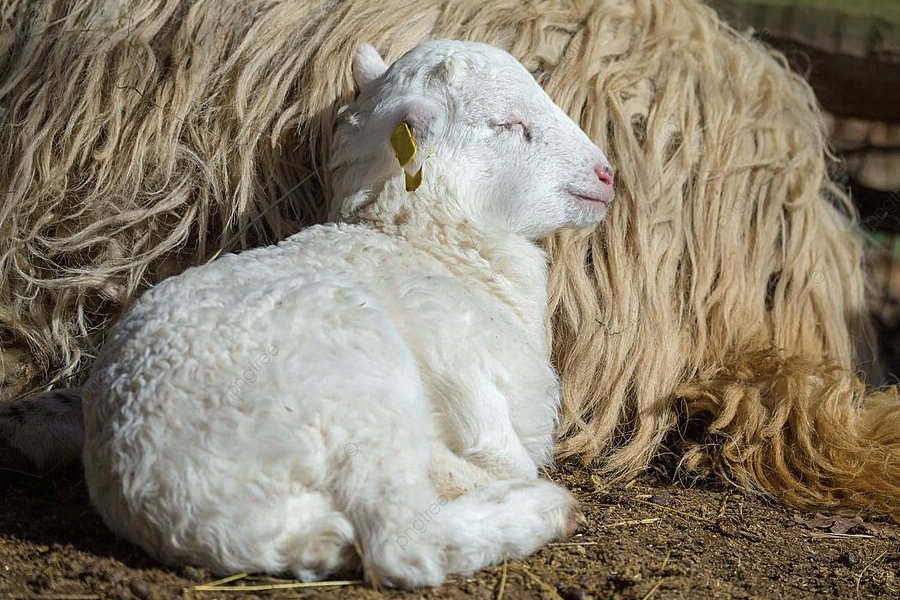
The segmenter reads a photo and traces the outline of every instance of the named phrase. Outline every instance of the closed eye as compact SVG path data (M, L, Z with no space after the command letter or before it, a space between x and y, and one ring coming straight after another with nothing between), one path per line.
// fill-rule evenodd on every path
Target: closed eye
M510 121L508 122L493 123L492 127L499 130L512 131L518 131L527 142L531 142L532 136L531 128L522 121Z

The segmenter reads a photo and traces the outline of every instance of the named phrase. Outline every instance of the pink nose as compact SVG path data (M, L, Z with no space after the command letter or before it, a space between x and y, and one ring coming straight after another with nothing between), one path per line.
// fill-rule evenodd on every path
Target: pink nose
M612 169L608 166L604 166L600 167L595 167L594 171L601 182L609 186L613 186L614 180Z

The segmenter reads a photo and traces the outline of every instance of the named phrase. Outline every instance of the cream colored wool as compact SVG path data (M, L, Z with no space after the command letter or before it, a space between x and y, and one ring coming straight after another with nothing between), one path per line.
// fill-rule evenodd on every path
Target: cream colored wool
M861 254L846 195L827 182L824 128L810 88L780 58L720 23L712 11L694 0L496 1L406 1L210 0L201 1L9 0L0 4L0 186L5 198L0 216L0 321L7 392L12 393L13 359L26 348L23 388L74 370L89 359L112 320L146 286L210 257L235 232L287 197L252 226L233 249L273 242L324 216L329 142L335 109L353 96L349 58L358 42L373 42L391 62L424 37L453 37L499 44L525 63L552 97L606 150L617 170L617 200L602 227L549 240L555 359L563 378L564 406L558 454L594 459L599 472L612 476L630 475L648 464L666 435L690 417L707 423L681 462L685 467L711 469L740 485L764 491L793 504L891 512L900 508L900 440L874 421L896 422L900 404L893 393L866 397L853 377L828 365L852 370L864 320Z

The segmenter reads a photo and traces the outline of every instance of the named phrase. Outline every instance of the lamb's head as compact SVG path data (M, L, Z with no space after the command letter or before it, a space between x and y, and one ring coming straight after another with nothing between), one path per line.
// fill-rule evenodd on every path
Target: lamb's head
M334 195L333 217L350 217L368 205L399 194L413 207L428 203L448 217L508 230L536 239L562 227L594 224L603 218L613 197L612 169L603 153L550 98L520 63L503 50L480 43L441 40L422 43L388 67L374 48L365 44L357 51L352 69L360 94L356 101L342 109L333 147Z

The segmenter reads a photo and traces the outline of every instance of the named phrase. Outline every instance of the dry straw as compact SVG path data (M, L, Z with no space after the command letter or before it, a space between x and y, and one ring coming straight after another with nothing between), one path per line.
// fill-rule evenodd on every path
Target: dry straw
M235 231L252 222L238 242L242 248L276 241L325 215L327 169L297 188L295 184L327 163L334 110L353 96L348 60L356 44L368 40L394 59L423 38L441 36L487 41L508 49L532 70L549 93L606 151L617 168L617 200L606 223L594 231L562 234L547 243L552 259L553 355L563 377L564 405L558 453L594 459L600 473L621 477L645 467L667 434L682 431L683 468L695 474L712 472L797 505L896 512L900 495L900 411L895 394L868 395L850 371L865 337L860 251L846 195L828 182L822 121L810 88L762 46L722 25L711 10L694 0L496 1L304 0L8 0L0 4L0 187L5 197L0 213L0 327L5 395L28 389L88 362L109 325L144 287L212 256ZM288 201L253 222L283 194Z

